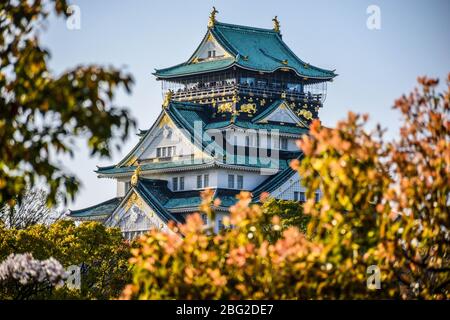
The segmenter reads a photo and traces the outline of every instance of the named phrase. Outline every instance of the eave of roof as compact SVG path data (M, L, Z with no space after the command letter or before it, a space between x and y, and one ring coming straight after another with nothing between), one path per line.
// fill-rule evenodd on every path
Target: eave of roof
M116 197L111 199L110 199L95 205L85 208L77 210L69 210L69 217L80 218L78 217L95 216L99 216L108 215L112 213L123 199L122 197Z

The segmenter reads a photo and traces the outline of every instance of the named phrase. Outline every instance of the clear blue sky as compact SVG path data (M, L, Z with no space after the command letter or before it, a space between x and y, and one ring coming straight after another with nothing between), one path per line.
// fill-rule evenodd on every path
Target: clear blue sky
M360 113L369 113L373 122L379 122L389 130L389 136L395 136L399 117L391 108L394 99L414 87L417 76L426 75L443 78L450 72L450 0L411 1L317 0L286 1L282 0L260 1L225 0L217 1L198 0L184 1L104 0L92 1L72 0L81 10L81 30L67 30L64 20L51 18L46 30L42 35L43 42L53 54L49 65L56 73L78 64L98 63L104 65L124 66L134 76L135 82L132 95L119 95L118 102L128 107L137 119L139 128L146 129L153 123L160 111L162 99L160 85L151 74L155 68L163 68L185 61L200 42L206 30L209 13L213 4L219 10L218 21L268 28L272 28L272 16L278 15L284 40L299 57L312 64L329 69L336 69L339 76L328 87L328 96L320 116L325 125L332 126L350 110ZM84 145L80 142L74 159L61 159L62 164L81 179L83 186L75 202L69 206L74 210L109 199L115 195L115 183L108 179L98 179L93 171L97 165L113 164L120 160L139 139L133 134L123 145L121 152L115 152L113 159L90 158ZM381 10L381 30L369 30L365 24L368 17L366 10L369 5L378 5Z

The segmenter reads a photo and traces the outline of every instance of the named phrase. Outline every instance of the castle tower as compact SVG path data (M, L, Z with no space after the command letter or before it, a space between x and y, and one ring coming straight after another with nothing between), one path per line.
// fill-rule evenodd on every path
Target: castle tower
M221 205L217 209L216 221L206 221L220 230L222 218L236 201L235 196L242 190L251 191L256 202L262 192L268 192L271 197L289 200L305 201L305 190L300 184L300 176L289 167L289 160L303 156L294 142L308 132L310 122L316 117L326 98L326 86L336 75L333 71L322 69L305 62L295 55L282 39L278 17L273 18L273 28L266 29L223 23L216 20L218 11L214 9L210 15L206 32L198 47L187 61L168 68L154 70L154 75L162 84L163 101L160 115L149 129L140 132L140 142L117 164L96 169L99 177L116 179L118 188L116 197L86 209L71 211L70 217L77 220L102 220L106 225L120 227L128 240L154 227L165 229L168 221L183 222L187 214L197 211L200 203L200 191L209 188L214 189L214 196L221 199Z

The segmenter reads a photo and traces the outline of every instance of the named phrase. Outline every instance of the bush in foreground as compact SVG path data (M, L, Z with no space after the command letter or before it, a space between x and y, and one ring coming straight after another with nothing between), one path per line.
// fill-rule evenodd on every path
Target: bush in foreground
M308 200L302 209L310 218L305 235L296 227L290 227L278 234L283 227L279 217L266 214L259 205L251 204L251 194L244 192L239 195L239 202L230 209L230 217L223 222L232 227L215 236L205 227L199 214L189 216L185 225L171 226L172 232L153 231L139 240L140 248L133 249L131 262L134 266L133 282L125 288L122 297L128 299L318 299L405 298L450 299L449 221L450 167L450 97L448 89L442 95L435 92L438 80L419 78L420 88L396 101L395 106L404 118L398 141L385 143L381 128L377 127L373 132L366 131L367 117L351 114L334 129L323 128L317 120L312 123L309 135L298 142L305 156L302 162L292 160L291 167L299 172L308 191ZM200 210L211 215L212 192L208 191L203 194L204 200ZM319 188L324 196L316 203L313 192Z
M35 225L21 230L4 228L0 223L0 263L6 259L10 254L31 253L35 259L44 260L51 258L57 260L66 269L71 266L80 266L81 284L80 290L69 290L66 286L59 288L52 287L48 290L40 291L34 295L29 296L25 298L52 299L106 299L118 297L124 286L131 278L128 262L130 255L130 245L124 241L119 229L108 228L97 222L86 222L76 226L74 222L65 220L57 222L49 226L41 225ZM0 299L12 299L19 295L18 291L13 292L9 290Z

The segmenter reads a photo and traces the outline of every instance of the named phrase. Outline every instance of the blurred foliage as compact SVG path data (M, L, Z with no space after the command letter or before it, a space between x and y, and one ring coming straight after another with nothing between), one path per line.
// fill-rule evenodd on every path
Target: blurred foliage
M269 198L263 200L262 210L263 212L264 221L260 221L263 230L265 230L267 238L272 242L278 239L282 234L282 232L292 226L297 227L302 233L306 232L306 228L309 221L309 216L303 214L303 208L302 204L296 201L283 200L279 199ZM277 224L276 230L274 230L272 220L275 216L279 221Z
M64 268L74 265L81 266L81 290L71 290L66 287L55 290L46 291L33 298L44 299L107 299L117 297L125 285L131 278L128 262L130 256L130 245L124 241L119 229L105 227L99 222L84 222L77 227L73 221L62 220L48 226L38 224L21 230L6 228L0 224L0 261L4 260L10 253L31 253L35 259L44 260L52 257L60 262ZM0 297L4 299L9 297Z
M363 299L397 298L450 299L449 225L450 183L450 97L448 89L441 94L435 92L438 80L419 78L420 88L396 101L395 106L404 118L397 142L383 142L383 130L379 127L370 132L365 129L368 117L351 114L334 129L322 127L317 120L312 123L309 135L298 142L305 155L302 162L293 160L290 166L299 172L308 191L303 210L309 219L305 234L292 225L278 235L283 225L278 215L269 216L260 205L251 204L251 195L245 191L240 194L238 203L230 209L230 217L224 218L224 224L232 226L219 234L214 234L204 225L199 213L188 216L185 225L171 225L171 232L152 231L139 239L139 247L132 250L133 280L123 291L122 298L131 299ZM368 286L369 269L372 265L380 269L381 288L377 290ZM199 210L209 215L215 215L211 206L213 193L209 190L203 193L203 203ZM323 197L316 202L314 194L318 188L322 191ZM266 226L270 217L273 233ZM450 76L446 86L450 86Z
M38 178L42 179L49 188L48 204L54 204L58 190L68 199L73 198L80 184L74 176L63 171L55 160L57 155L73 155L74 137L84 137L87 141L87 146L92 155L110 156L114 138L125 139L131 127L134 127L134 120L130 119L128 111L113 104L113 99L118 88L123 88L129 94L132 81L131 76L111 67L103 68L95 65L75 67L58 75L53 75L48 66L49 52L40 45L38 32L50 13L67 18L67 2L63 0L43 1L39 0L23 1L6 0L0 2L0 191L0 204L14 205L16 201L20 201L27 186L33 187ZM120 148L120 140L114 147Z

